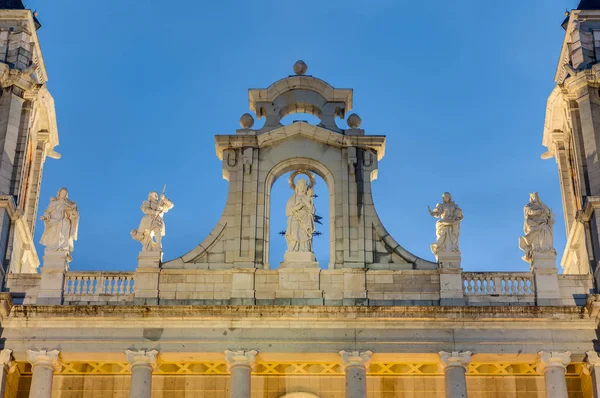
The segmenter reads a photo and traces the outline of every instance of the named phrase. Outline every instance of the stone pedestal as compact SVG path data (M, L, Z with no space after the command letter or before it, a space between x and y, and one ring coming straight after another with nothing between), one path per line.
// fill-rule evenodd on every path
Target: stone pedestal
M345 398L367 398L367 390L366 373L371 361L372 351L340 351L341 360L341 364L345 374Z
M250 398L251 394L251 372L256 360L256 355L259 353L255 350L247 351L235 351L227 350L225 353L227 367L231 374L230 385L230 398Z
M65 251L45 251L43 259L43 265L41 272L40 290L36 302L39 305L62 305L65 273L69 268L69 264L71 257L69 253Z
M158 305L159 297L159 293L158 289L159 281L160 266L162 259L162 252L140 252L138 256L138 265L134 279L134 302L138 305Z
M536 302L538 306L560 306L561 304L560 290L558 284L558 271L556 267L556 253L552 252L541 253L537 252L533 252L531 259L529 261L531 265L531 270L534 276L536 295Z
M125 352L131 371L130 393L129 398L151 398L152 384L152 373L157 364L157 359L158 351L154 350L148 351L135 351L127 350Z
M464 287L462 277L462 269L458 268L439 268L440 280L440 304L446 306L465 306Z
M597 352L593 350L586 352L586 366L584 366L583 371L587 374L591 376L593 397L596 398L600 398L600 358Z
M5 394L7 378L8 376L9 370L14 369L15 364L12 357L12 350L8 349L3 349L0 353L0 398L4 398Z
M439 367L444 372L445 382L445 394L446 398L467 398L466 373L466 369L471 360L471 351L459 352L451 352L439 351L440 360Z
M568 398L568 393L565 375L566 368L571 360L571 353L567 351L562 353L556 352L547 352L541 351L539 354L539 358L538 369L544 372L545 385L547 398Z
M444 252L436 254L436 258L440 268L447 269L445 268L460 269L461 267L461 252L460 251L456 252Z
M284 262L280 263L280 268L319 268L319 265L313 252L290 252L286 251L284 255Z
M275 293L275 305L323 305L323 290L320 289L319 278L321 270L318 268L283 268L278 271L279 280L278 287Z
M45 351L46 350L38 351L28 350L28 360L32 366L32 378L30 388L29 398L51 398L52 394L53 375L55 370L56 371L60 370L61 366L59 359L59 350Z

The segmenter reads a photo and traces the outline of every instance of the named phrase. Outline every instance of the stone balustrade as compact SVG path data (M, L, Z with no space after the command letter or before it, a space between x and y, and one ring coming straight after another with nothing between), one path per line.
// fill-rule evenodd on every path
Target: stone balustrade
M66 272L64 280L63 291L63 296L66 303L84 303L120 302L122 303L133 302L134 288L135 272Z
M154 303L169 305L367 305L371 306L450 305L486 306L493 305L537 305L537 291L532 272L456 272L457 281L455 294L459 295L457 303L444 303L439 270L368 270L352 269L336 270L306 269L252 269L206 270L202 269L172 270L168 269L155 272ZM140 299L136 290L136 281L147 297L151 285L139 277L148 275L137 272L78 272L66 271L62 287L63 304L154 304ZM593 291L592 277L588 275L559 275L558 283L562 305L583 305L588 294ZM11 274L8 283L9 290L17 302L35 303L40 281L38 274Z

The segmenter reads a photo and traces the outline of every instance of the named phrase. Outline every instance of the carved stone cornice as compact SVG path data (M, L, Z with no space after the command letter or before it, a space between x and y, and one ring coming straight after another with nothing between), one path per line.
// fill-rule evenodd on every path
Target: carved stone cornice
M233 367L241 366L248 367L252 369L255 365L256 361L256 357L259 351L253 350L246 351L244 350L239 350L235 351L229 350L224 351L227 368L230 372Z
M470 351L454 352L439 351L440 362L439 362L438 366L442 372L443 372L450 368L455 367L461 367L466 369L471 361L472 354Z
M564 370L568 366L571 361L571 352L568 351L564 352L549 352L541 351L538 353L539 357L538 368L542 371L546 371L553 368L560 368Z
M373 352L369 350L365 351L346 351L344 350L339 352L341 359L341 365L343 370L353 367L359 367L368 370L369 368Z
M59 371L62 366L59 356L60 351L55 349L50 351L46 350L41 350L37 351L33 350L27 350L27 358L33 368L40 366L52 369L54 371Z
M132 369L137 366L143 366L152 368L153 370L157 367L157 362L158 350L140 350L136 351L130 350L126 350L125 352L130 369Z
M254 148L262 148L272 146L282 141L297 135L303 136L318 142L336 147L343 148L353 147L370 149L376 152L378 162L384 157L385 152L386 136L367 135L363 136L349 136L304 122L297 122L257 135L215 135L216 153L219 159L223 161L223 153L226 149L251 147Z

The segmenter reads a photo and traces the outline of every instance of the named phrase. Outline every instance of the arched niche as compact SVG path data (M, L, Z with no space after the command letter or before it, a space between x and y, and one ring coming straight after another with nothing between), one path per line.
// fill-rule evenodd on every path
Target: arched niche
M321 177L326 183L329 195L329 218L330 240L329 250L330 252L330 259L329 268L333 268L335 256L335 234L336 230L335 225L335 180L330 170L322 163L314 159L303 157L298 157L284 160L278 163L271 168L267 174L264 183L265 201L264 205L265 223L265 247L263 253L263 264L267 265L270 264L269 254L270 252L270 232L271 208L271 192L273 185L278 178L290 171L305 170L313 173Z

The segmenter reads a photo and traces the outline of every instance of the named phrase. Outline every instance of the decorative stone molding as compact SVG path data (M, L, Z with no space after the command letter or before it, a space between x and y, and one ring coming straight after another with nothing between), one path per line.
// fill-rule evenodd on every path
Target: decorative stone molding
M470 363L472 354L470 351L464 351L460 352L456 351L451 352L441 351L438 353L440 358L439 367L441 371L446 371L446 369L453 367L462 367L466 369Z
M239 366L243 366L253 368L256 362L256 356L258 353L258 351L254 350L247 351L243 350L234 351L230 350L225 350L225 357L227 365L227 368L230 372L232 368Z
M341 364L342 370L352 367L361 367L368 371L370 365L371 359L373 353L369 350L365 351L346 351L344 350L339 352L341 359Z
M290 393L285 395L279 398L320 398L320 397L316 395L311 393L301 392L293 392L295 393Z
M40 351L28 350L27 353L27 358L30 363L34 368L38 366L50 368L54 371L60 371L62 367L61 361L59 357L60 351L55 349L50 351L46 350L38 350Z
M567 367L571 361L571 352L568 351L564 352L549 352L541 351L537 354L539 355L538 369L544 372L549 369L559 367L566 370L566 366Z
M137 350L139 351L126 350L125 352L130 369L136 366L149 366L154 370L157 365L157 360L158 350Z
M596 351L595 350L591 350L586 352L585 366L583 368L583 372L589 376L592 372L593 368L597 367L595 366L600 366L600 357Z

